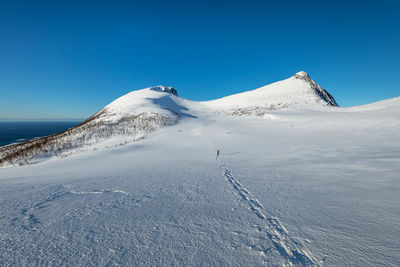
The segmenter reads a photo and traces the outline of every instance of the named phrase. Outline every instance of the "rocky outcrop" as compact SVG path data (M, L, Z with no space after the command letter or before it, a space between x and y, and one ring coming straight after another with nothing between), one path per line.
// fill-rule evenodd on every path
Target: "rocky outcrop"
M339 106L332 95L329 94L326 90L321 87L313 80L310 77L306 72L302 71L301 71L292 76L294 77L294 78L303 80L310 84L317 94L330 105L333 106Z
M178 94L177 90L172 87L168 87L160 85L158 86L156 86L150 87L150 90L158 91L163 92L170 93L174 95L178 96Z

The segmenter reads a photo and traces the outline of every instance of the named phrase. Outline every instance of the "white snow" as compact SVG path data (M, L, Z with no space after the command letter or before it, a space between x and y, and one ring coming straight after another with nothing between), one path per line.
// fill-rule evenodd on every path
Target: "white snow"
M316 94L311 84L302 79L298 79L293 76L285 80L274 83L254 90L225 97L217 100L209 101L204 103L210 108L217 109L230 110L238 108L254 107L256 106L261 108L263 107L273 109L287 108L316 109L320 109L326 106L328 104ZM296 74L302 76L307 75L305 72L300 72Z
M31 165L0 169L0 266L68 265L73 266L203 265L226 266L275 266L280 265L319 266L397 266L400 261L400 177L400 141L398 133L400 129L400 97L363 106L348 108L331 107L319 101L303 80L290 78L284 81L252 91L213 101L194 102L163 92L146 89L130 93L107 106L112 121L130 114L155 112L176 119L175 123L148 133L144 139L123 146L83 151L64 158L54 158ZM284 108L264 108L266 103L277 105L288 105ZM215 159L217 148L222 152L220 158ZM247 112L231 113L239 108ZM264 116L256 116L261 109Z

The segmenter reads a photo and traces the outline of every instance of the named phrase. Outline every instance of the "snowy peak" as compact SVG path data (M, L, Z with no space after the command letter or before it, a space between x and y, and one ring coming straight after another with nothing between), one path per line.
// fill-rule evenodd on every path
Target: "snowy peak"
M303 80L310 79L309 75L304 71L300 71L293 75L293 77L300 79L305 79Z
M170 93L174 95L178 96L178 94L177 90L172 87L168 87L160 85L156 86L155 86L148 88L151 90L162 92Z
M306 109L319 110L326 107L336 107L338 105L332 95L331 95L314 81L310 77L306 72L301 71L287 79L280 81L249 91L229 96L205 103L212 109L225 111L229 114L241 115L256 114L262 116L272 110L287 109Z
M174 116L175 109L177 105L173 105L173 107L166 107L166 102L172 104L180 100L177 90L172 87L162 86L164 85L158 85L138 90L132 91L120 97L109 104L100 111L109 115L103 117L103 119L112 120L117 120L125 116L142 113L157 113L168 116Z
M191 117L183 111L189 110L176 102L181 100L177 96L177 92L173 87L155 86L140 90L134 91L120 97L109 104L80 124L63 132L48 136L34 139L21 143L0 147L0 167L7 166L28 164L44 160L51 157L64 157L82 151L86 151L116 147L136 142L145 138L148 134L166 126L175 124L182 116Z
M326 90L321 87L313 80L311 78L306 72L302 71L300 71L292 76L293 78L305 81L307 83L311 86L320 97L330 105L333 106L338 106L337 102L335 100L332 95L329 94Z

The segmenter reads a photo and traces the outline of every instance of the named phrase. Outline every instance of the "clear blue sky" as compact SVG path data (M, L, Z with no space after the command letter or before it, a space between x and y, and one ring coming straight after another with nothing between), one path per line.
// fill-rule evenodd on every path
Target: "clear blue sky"
M400 1L178 1L166 1L0 1L0 119L59 119L87 117L118 97L131 91L158 84L174 86L182 97L197 100L207 100L253 89L272 82L286 78L301 70L305 70L318 83L332 94L343 107L368 103L400 95Z

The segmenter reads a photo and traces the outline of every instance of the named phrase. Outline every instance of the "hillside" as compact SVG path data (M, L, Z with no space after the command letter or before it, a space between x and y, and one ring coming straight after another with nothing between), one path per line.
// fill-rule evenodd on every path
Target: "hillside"
M150 133L166 126L176 124L180 119L189 118L206 118L212 113L220 113L243 116L256 116L269 118L271 111L290 108L305 109L320 109L326 107L334 107L338 105L332 96L318 85L304 72L299 72L290 78L258 89L226 97L213 101L197 102L178 97L178 91L172 87L156 86L147 88L129 93L117 99L77 126L63 132L50 136L27 141L27 142L0 147L0 166L23 165L40 161L53 157L65 157L78 152L96 149L110 148L129 144L143 139Z

